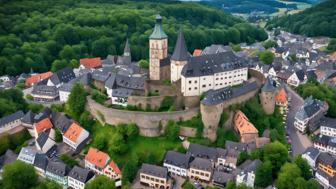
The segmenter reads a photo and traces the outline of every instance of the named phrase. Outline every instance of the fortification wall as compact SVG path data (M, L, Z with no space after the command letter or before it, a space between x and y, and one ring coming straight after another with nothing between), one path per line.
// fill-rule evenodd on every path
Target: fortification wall
M193 108L187 110L170 112L148 112L130 111L108 108L96 102L89 97L88 96L86 108L95 118L101 122L110 124L114 125L122 123L135 123L138 125L141 135L150 137L159 136L163 131L166 124L169 120L179 121L180 120L188 120L195 116L199 113L199 107Z

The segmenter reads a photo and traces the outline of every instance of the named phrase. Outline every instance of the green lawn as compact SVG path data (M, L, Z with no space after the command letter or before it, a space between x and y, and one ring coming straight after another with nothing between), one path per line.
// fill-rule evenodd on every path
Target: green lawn
M117 162L119 166L123 165L128 161L136 157L141 160L145 159L150 155L155 157L155 163L161 163L167 150L177 150L182 151L182 143L179 141L175 142L168 140L164 137L148 137L138 136L129 140L127 144L128 149L125 154L121 155L114 153L107 148L113 144L112 140L113 140L115 130L115 126L107 125L103 126L97 122L93 128L91 133L92 141L87 147L94 146L101 140L106 141L105 148L104 146L103 151L107 152L113 160Z

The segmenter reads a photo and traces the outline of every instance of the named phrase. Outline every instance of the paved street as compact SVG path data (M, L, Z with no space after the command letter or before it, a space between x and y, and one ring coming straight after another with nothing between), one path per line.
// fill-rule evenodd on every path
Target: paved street
M289 93L291 97L290 107L288 112L286 124L287 126L287 133L289 133L289 136L291 140L292 146L293 156L295 156L304 152L307 147L312 146L312 142L310 140L307 136L300 133L295 129L294 124L294 118L297 111L304 101L299 95L288 87L289 89Z

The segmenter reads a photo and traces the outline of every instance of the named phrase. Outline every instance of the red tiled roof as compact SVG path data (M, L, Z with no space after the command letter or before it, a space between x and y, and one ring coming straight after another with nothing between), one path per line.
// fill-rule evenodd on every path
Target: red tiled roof
M244 113L240 111L237 111L234 116L234 124L237 129L241 135L243 134L254 133L258 133L258 131L254 126L252 123L250 123L248 119Z
M77 124L78 123L73 122L65 133L64 136L73 142L76 142L79 136L83 130L84 129Z
M287 100L287 96L284 88L281 88L277 93L275 97L275 101L281 103L285 103Z
M112 160L111 160L109 164L109 168L110 166L112 170L113 169L115 173L120 175L121 173L121 172L117 164Z
M35 129L38 134L39 134L44 131L53 127L53 126L49 118L46 118L42 120L35 124Z
M109 155L103 152L98 150L99 149L93 148L91 147L88 152L86 156L85 155L85 160L98 167L102 169L104 168L109 158Z
M90 68L88 69L94 68L98 68L102 66L101 58L99 57L95 58L86 58L80 59L80 64L84 66L86 68Z
M49 71L49 72L42 73L33 75L27 78L25 82L25 85L30 87L31 86L36 83L42 80L51 76L52 76L53 73Z
M202 50L200 49L195 49L193 53L193 56L200 56L202 54Z

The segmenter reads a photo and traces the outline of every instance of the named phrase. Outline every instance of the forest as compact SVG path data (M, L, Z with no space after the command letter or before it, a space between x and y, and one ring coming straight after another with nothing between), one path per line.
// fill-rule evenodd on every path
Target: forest
M108 0L101 1L85 0L78 1L66 0L49 1L43 0L29 0L15 1L0 1L0 74L16 75L23 72L28 73L32 68L34 72L43 72L49 70L53 67L53 71L66 66L73 66L78 65L78 59L84 57L93 57L98 56L104 58L109 54L121 54L123 49L126 38L129 38L132 51L132 60L148 59L148 38L151 33L155 23L155 15L159 13L163 16L163 27L169 38L169 52L172 52L178 30L181 26L184 31L189 51L215 43L224 44L245 42L249 43L266 40L267 34L263 29L253 26L242 20L215 8L195 3L170 2L164 1L160 2Z
M277 18L275 18L268 23L266 27L270 29L276 27L280 27L290 32L303 35L310 36L321 36L336 37L336 0L328 0L315 6L293 15L289 15Z

